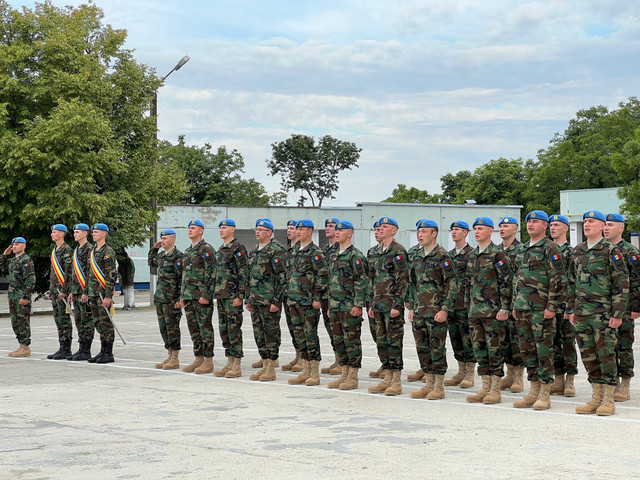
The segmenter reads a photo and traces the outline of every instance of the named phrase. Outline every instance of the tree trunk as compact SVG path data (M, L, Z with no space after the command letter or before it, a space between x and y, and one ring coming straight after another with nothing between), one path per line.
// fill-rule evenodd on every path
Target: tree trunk
M120 282L121 293L124 297L124 310L129 310L135 308L134 285L135 268L134 263L124 248L120 248L117 252L118 267L118 271Z

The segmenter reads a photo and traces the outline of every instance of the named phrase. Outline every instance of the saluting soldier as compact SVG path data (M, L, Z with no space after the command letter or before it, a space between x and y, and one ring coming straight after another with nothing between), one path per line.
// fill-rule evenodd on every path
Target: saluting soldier
M288 329L295 352L295 358L289 363L282 366L282 371L302 371L302 366L300 363L300 350L295 338L289 307L285 297L282 304L282 308L284 311ZM296 227L297 221L293 219L289 219L287 223L287 228L286 233L289 244L286 248L286 264L287 284L288 282L288 275L291 270L289 266L294 255L299 245L297 238Z
M155 368L168 370L179 368L179 352L181 348L181 340L180 323L182 312L179 302L183 267L183 253L175 247L176 233L174 229L166 229L160 232L160 240L153 245L148 254L148 266L157 268L157 283L154 298L160 333L168 356L164 361L155 364Z
M321 369L320 373L325 374L339 375L343 372L339 361L339 356L334 341L332 328L328 312L329 304L328 295L322 301L322 315L325 327L330 338L331 345L335 359L333 363L327 367ZM331 260L338 248L338 243L336 239L336 235L335 226L340 220L334 217L330 217L325 220L325 233L328 243L322 248L329 270L331 267Z
M87 278L90 268L90 253L93 247L88 241L88 236L90 229L88 224L80 223L73 226L74 239L78 244L73 252L72 261L72 272L70 290L68 299L74 306L73 314L79 340L79 350L71 356L67 356L67 360L78 361L85 361L91 358L91 347L93 340L95 330L92 316L90 303L88 301L82 302L82 295L88 293L87 284Z
M31 353L30 347L31 339L30 321L31 307L31 296L34 290L36 282L33 263L30 257L25 253L26 241L23 237L17 237L12 240L11 246L7 247L0 258L0 271L9 275L8 298L11 317L11 325L19 345L18 349L8 354L9 357L28 357ZM12 251L15 257L9 258Z
M54 320L57 328L59 343L59 350L47 356L48 359L61 360L71 356L72 326L67 300L70 290L72 267L72 249L65 241L65 236L68 230L66 226L61 224L51 225L51 238L55 245L50 255L51 259L49 297L52 302Z

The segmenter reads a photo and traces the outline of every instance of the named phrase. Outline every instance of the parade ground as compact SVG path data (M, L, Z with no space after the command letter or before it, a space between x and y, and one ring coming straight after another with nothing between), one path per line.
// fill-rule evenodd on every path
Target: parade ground
M612 479L640 477L640 379L631 383L632 401L616 405L616 414L610 417L575 415L575 407L588 401L591 394L582 365L576 381L576 398L552 396L552 409L540 412L513 408L511 403L525 394L503 393L501 405L468 404L464 397L479 390L480 379L476 376L476 386L469 390L447 386L444 401L413 400L408 395L424 384L405 382L406 375L419 368L409 322L405 326L403 394L396 397L367 394L367 388L379 381L366 375L379 366L366 321L362 333L364 358L358 391L328 390L327 383L337 377L322 374L320 387L289 386L287 380L297 374L278 370L276 382L250 382L251 364L259 358L253 339L249 315L245 313L243 377L230 379L154 369L154 364L166 358L153 308L149 307L148 292L137 293L137 309L130 311L117 310L116 322L128 345L123 346L117 336L114 348L116 363L104 365L45 359L58 348L56 329L46 301L37 302L32 320L32 356L25 359L7 357L17 346L7 313L7 300L3 291L0 300L0 479L270 479L386 479L405 478L498 479L519 478L542 479ZM192 362L191 343L183 315L181 365ZM322 367L334 361L328 338L322 322L319 328L323 355ZM294 356L283 316L281 362L286 363ZM214 316L216 369L226 364L218 333L216 312ZM458 368L448 347L449 378ZM96 338L92 350L95 354L101 345ZM75 329L73 351L77 350Z

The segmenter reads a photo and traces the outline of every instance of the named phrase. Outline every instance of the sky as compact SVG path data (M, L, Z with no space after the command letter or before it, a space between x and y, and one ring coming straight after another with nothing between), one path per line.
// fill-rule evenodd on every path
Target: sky
M535 158L537 150L546 148L556 132L562 132L577 111L599 104L613 108L640 92L640 2L624 0L577 0L527 1L505 0L339 1L311 0L228 1L206 0L98 0L94 3L105 11L104 23L129 32L125 47L134 50L135 59L156 69L157 74L164 77L185 54L192 60L168 78L158 92L159 138L175 142L181 133L191 145L211 144L237 150L245 157L245 177L255 177L271 192L280 190L280 177L269 177L265 161L271 157L271 144L301 133L319 138L326 134L362 147L359 168L341 173L336 199L324 203L331 206L384 200L400 182L438 194L442 174L474 169L490 160L500 158ZM32 8L34 2L9 0L11 6ZM77 5L85 2L53 1L55 5ZM291 193L288 200L294 204L297 196Z

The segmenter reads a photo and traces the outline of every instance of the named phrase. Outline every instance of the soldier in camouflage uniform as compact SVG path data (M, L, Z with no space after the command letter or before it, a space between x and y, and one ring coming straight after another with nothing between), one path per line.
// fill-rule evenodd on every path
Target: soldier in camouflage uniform
M290 384L305 384L311 386L319 385L320 379L319 364L321 360L320 345L317 332L321 305L321 301L326 295L328 284L328 270L325 257L321 249L314 244L311 238L314 227L312 220L305 219L297 221L297 235L300 245L292 263L292 268L287 289L287 299L290 309L297 342L301 350L301 357L303 361L303 370L300 375L288 380Z
M0 272L9 275L8 296L12 328L19 343L19 348L7 355L11 357L28 357L31 353L30 347L31 339L30 323L31 303L31 298L36 282L33 263L29 256L25 253L26 241L23 237L17 237L12 240L12 244L7 247L0 258ZM10 259L10 252L14 252L14 257Z
M200 219L194 219L188 223L188 236L192 243L185 251L183 257L183 269L179 307L184 307L190 334L193 343L194 361L182 369L182 371L204 374L213 372L214 337L212 323L216 264L214 248L203 239L204 225Z
M640 315L640 253L637 248L622 238L625 226L625 219L621 214L611 213L606 216L607 220L603 232L606 240L619 248L626 262L629 275L630 292L625 313L622 319L622 323L618 330L618 338L616 349L618 375L621 379L617 384L614 393L614 400L621 403L630 399L629 387L631 379L634 375L634 357L632 348L634 340L634 322Z
M375 262L375 260L379 254L381 246L380 237L380 227L379 220L373 223L374 237L376 244L369 249L366 256L368 266ZM369 314L369 310L370 304L368 295L366 304L366 308L370 332L373 340L377 344L375 317ZM382 364L378 370L369 372L369 377L378 379L383 370ZM368 269L369 275L369 285L373 280L373 272L370 268ZM423 375L422 369L418 371Z
M383 367L383 379L379 384L369 387L369 393L384 393L388 395L398 395L402 393L401 374L403 367L403 360L402 356L404 329L404 304L407 298L409 286L409 276L406 249L393 239L399 228L396 220L390 217L381 217L380 222L380 236L381 244L378 250L378 255L369 266L370 270L370 300L369 315L375 318L377 347L378 355Z
M419 228L416 231L416 240L418 240L417 244L409 248L407 252L407 261L409 268L414 260L414 259L418 258L423 250L423 246L419 243ZM408 382L426 381L426 376L424 371L421 367L413 373L408 374L406 378ZM425 363L423 360L424 356L429 354L428 349L428 345L425 346L424 351L422 347L419 346L419 343L415 343L418 350L419 365L423 365ZM411 294L410 289L407 289L408 296L405 302L405 307L408 308L409 303L411 300ZM416 334L415 328L415 324L411 322L414 339Z
M467 312L464 305L465 294L466 274L468 259L473 249L467 242L469 227L468 223L463 221L455 221L450 225L451 235L455 245L449 252L453 260L456 272L457 288L457 294L454 309L449 312L448 319L449 336L454 354L454 356L458 363L458 371L451 379L445 380L444 385L449 386L460 385L461 389L474 387L475 361Z
M566 297L556 313L556 332L554 340L554 364L555 380L551 387L551 394L558 394L570 397L575 397L575 387L574 380L577 373L577 355L575 341L575 331L569 320L569 316L566 312ZM569 228L569 220L564 215L551 215L549 225L551 239L555 242L562 257L566 272L568 272L573 247L567 242L567 235Z
M258 219L255 226L256 238L258 243L249 255L248 270L248 282L245 296L246 308L251 314L254 336L262 362L262 369L249 377L252 380L271 381L276 379L275 367L279 355L280 337L281 333L280 322L282 303L285 296L286 268L286 253L283 248L272 236L274 228L272 222L268 219Z
M282 371L302 371L302 366L300 363L300 350L295 338L291 316L289 308L286 302L286 296L283 300L282 307L284 311L287 325L295 352L295 358L290 362L282 366ZM286 264L287 282L288 280L288 274L291 270L289 265L298 247L296 227L297 221L290 218L287 223L287 232L288 246L286 249Z
M234 378L241 376L241 360L243 356L242 333L242 308L244 296L246 291L248 270L247 263L248 259L247 250L234 236L236 225L235 221L231 219L223 219L218 225L223 243L216 253L217 264L214 295L218 309L220 335L228 362L222 369L215 371L214 375L219 377Z
M342 390L350 390L358 387L358 372L361 367L362 354L361 341L361 326L363 321L362 312L367 299L368 277L366 259L363 253L351 244L354 231L353 223L346 221L339 221L335 226L337 250L331 259L329 290L329 310L335 345L338 353L340 366L342 370L340 379L328 383L328 388L338 388Z
M583 230L587 240L574 248L569 271L570 276L567 309L570 314L570 321L575 327L577 340L583 363L588 374L588 380L592 387L592 398L587 404L576 407L576 413L585 414L612 415L615 411L614 392L618 376L616 355L617 331L627 310L629 290L629 277L623 256L619 248L602 238L602 233L606 220L602 212L592 210L583 214Z
M74 305L74 321L78 332L79 344L79 350L72 355L67 357L67 360L78 361L85 361L91 358L91 347L93 340L95 330L89 302L81 302L82 295L88 293L87 286L87 278L90 268L89 260L91 251L93 247L88 241L88 234L90 229L87 224L81 223L73 226L74 239L78 244L73 252L72 261L72 272L70 290L68 301Z
M555 334L555 318L566 295L566 275L563 260L555 243L546 237L549 218L545 211L535 210L526 215L527 230L531 241L520 246L515 260L512 300L514 316L518 333L520 351L524 359L530 383L530 391L523 399L515 401L513 406L517 408L531 408L541 410L550 408L550 388L554 380L553 345Z
M329 300L327 291L327 295L322 301L322 315L325 327L328 333L334 355L334 362L328 367L322 368L320 373L324 374L341 375L342 371L333 336L333 332L328 311ZM332 258L338 249L338 243L336 240L335 226L340 220L334 217L330 217L325 220L325 233L328 243L322 248L329 270L331 267Z
M493 221L487 217L478 217L473 224L474 236L479 245L469 256L465 283L465 306L468 312L474 355L478 364L478 372L482 380L482 389L477 393L466 397L467 402L476 403L494 404L501 402L500 382L503 372L504 362L503 349L506 332L506 323L511 302L512 276L508 255L491 241L491 237L494 230Z
M522 392L524 388L523 381L524 361L520 352L517 332L515 324L515 320L512 316L510 311L506 326L507 327L504 346L504 357L507 368L507 372L501 382L500 389L505 390L509 389L513 393L518 393ZM516 235L519 229L518 220L513 217L503 217L499 223L499 231L502 242L501 247L508 255L510 261L511 271L513 268L516 254L521 243L516 239Z
M115 291L115 284L117 280L117 272L115 251L105 242L110 228L105 223L97 223L92 226L92 237L96 245L91 252L89 262L90 267L87 277L87 293L82 295L81 302L89 302L95 327L100 336L101 344L101 350L96 356L89 358L88 362L101 364L114 362L113 350L114 338L114 327L107 312L112 306L112 297Z
M409 319L412 325L421 366L427 377L426 386L411 394L411 398L426 398L430 400L444 399L445 395L444 386L444 377L447 368L446 355L447 319L448 313L454 309L457 292L457 285L453 260L447 251L437 244L438 224L431 219L423 219L417 222L418 237L422 250L416 254L410 265L410 274L409 301L407 307L409 311Z
M168 353L168 357L163 361L155 364L155 368L168 370L179 368L179 353L181 346L180 320L182 315L182 310L180 306L180 293L183 265L183 253L175 247L176 233L174 229L167 229L160 232L160 240L153 245L148 254L148 266L157 269L157 282L154 300L159 327L164 346ZM162 246L163 252L158 251Z
M51 239L56 244L50 255L51 259L49 297L52 302L54 320L56 324L59 342L59 349L46 357L49 359L62 360L72 355L71 349L72 335L72 324L70 316L70 310L67 303L67 297L70 291L72 267L72 249L65 241L65 236L68 230L66 226L61 224L51 225Z

